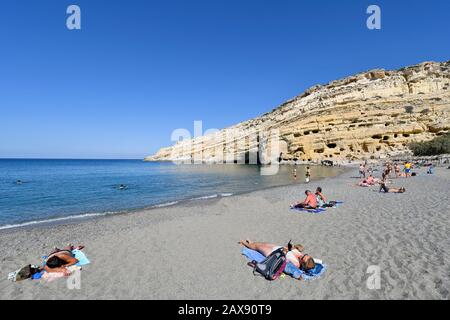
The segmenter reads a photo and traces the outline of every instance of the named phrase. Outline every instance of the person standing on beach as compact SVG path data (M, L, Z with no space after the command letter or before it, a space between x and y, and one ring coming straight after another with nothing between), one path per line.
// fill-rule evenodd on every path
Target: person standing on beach
M297 171L296 167L294 167L293 172L293 176L296 181L297 178Z
M366 173L366 169L364 164L362 162L359 167L359 171L360 179L365 178Z
M309 165L306 169L305 179L306 183L309 183L311 174L310 172L310 168Z
M411 164L408 160L407 163L406 161L404 165L405 177L407 178L411 176Z
M401 177L400 167L398 163L395 163L394 167L396 178Z

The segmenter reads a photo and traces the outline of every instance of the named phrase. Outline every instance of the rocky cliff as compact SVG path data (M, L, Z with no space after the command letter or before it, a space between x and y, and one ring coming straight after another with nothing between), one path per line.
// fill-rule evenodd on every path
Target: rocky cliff
M261 116L222 130L218 133L177 142L174 146L161 149L155 155L147 157L146 161L162 161L198 158L207 161L222 162L223 158L217 154L222 151L234 154L236 160L248 159L253 151L262 156L257 159L266 163L273 161L263 155L271 149L271 144L264 137L265 132L277 130L277 159L307 161L323 160L374 159L395 155L407 151L409 142L429 140L448 131L450 127L450 61L441 63L427 62L393 71L387 71L382 69L372 70L326 84L314 86L298 96L284 103L272 111ZM231 147L226 137L229 131L238 132ZM255 132L259 135L257 139L249 139Z

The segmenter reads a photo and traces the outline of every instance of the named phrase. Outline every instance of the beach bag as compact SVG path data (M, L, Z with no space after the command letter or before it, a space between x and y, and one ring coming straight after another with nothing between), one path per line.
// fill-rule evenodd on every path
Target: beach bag
M22 281L26 279L30 279L33 275L39 272L39 267L34 265L30 264L22 268L8 274L8 280L10 280L14 282L18 281Z
M286 257L283 251L283 248L279 248L271 253L268 257L265 258L262 262L258 263L254 260L252 263L254 267L253 274L258 273L270 281L275 280L280 277L286 267L287 261Z

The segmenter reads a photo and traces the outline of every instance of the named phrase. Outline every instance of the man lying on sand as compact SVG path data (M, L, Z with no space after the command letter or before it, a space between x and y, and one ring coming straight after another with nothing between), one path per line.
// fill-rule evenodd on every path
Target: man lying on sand
M302 253L304 247L298 244L294 245L288 244L288 246L283 247L268 243L260 242L255 242L248 240L242 240L238 243L252 250L257 251L266 257L270 255L274 251L283 248L283 250L286 255L286 259L293 264L298 268L303 271L307 271L315 268L315 264L314 260L310 255Z
M387 187L387 175L383 174L382 178L379 182L380 186L379 192L384 191L382 192L389 193L403 193L407 190L403 187L399 188L391 188Z
M45 262L46 262L43 269L47 272L52 273L61 272L65 275L70 275L70 271L66 268L78 263L78 260L73 256L72 251L75 249L82 250L85 246L80 246L74 247L73 245L69 245L62 249L55 248L53 252L49 254Z
M315 194L314 194L309 190L305 190L306 198L303 202L298 202L291 205L292 208L299 208L312 209L316 209L318 205L317 199Z

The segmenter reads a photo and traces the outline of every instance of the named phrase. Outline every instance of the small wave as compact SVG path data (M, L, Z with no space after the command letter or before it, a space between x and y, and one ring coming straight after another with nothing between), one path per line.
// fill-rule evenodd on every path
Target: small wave
M221 197L229 197L233 195L233 193L221 193Z
M154 205L150 208L160 208L165 207L172 206L179 203L179 201L174 201L172 202L162 203L160 204Z
M190 199L191 201L198 200L203 200L216 198L220 195L216 194L212 194L214 195L203 196Z
M233 195L233 193L221 193L219 194L208 195L206 196L196 197L189 200L193 201L198 200L203 200L212 199L220 197L229 197Z
M0 226L0 230L4 230L23 227L34 225L47 223L51 223L63 221L79 219L93 217L99 216L103 216L114 213L112 212L107 212L103 213L93 213L87 214L75 215L64 217L47 219L39 220L35 220L27 222L15 224L11 224Z

